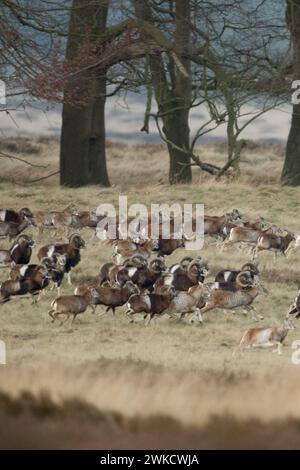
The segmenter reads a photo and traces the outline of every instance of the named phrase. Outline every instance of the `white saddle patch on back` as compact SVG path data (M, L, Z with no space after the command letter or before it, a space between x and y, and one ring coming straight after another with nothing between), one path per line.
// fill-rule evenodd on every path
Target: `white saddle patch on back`
M231 274L231 271L227 271L225 272L224 273L224 278L225 282L227 282Z
M19 271L21 276L24 277L26 272L28 268L28 265L23 265L20 269Z
M47 256L48 257L50 257L50 259L53 255L55 251L55 245L51 245L48 247Z
M132 267L128 269L128 274L131 279L137 271L137 268L136 267Z
M172 285L173 279L174 279L174 275L170 274L171 275L167 275L164 279L164 285L168 286Z

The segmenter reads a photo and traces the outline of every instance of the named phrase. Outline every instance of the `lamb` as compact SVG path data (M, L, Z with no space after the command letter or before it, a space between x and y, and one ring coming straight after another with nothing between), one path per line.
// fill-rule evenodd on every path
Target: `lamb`
M295 329L295 327L290 319L285 319L281 325L277 326L257 328L251 328L247 330L242 337L238 347L234 350L233 355L244 350L245 348L256 347L270 347L277 343L277 348L272 352L277 352L279 355L282 354L282 346L285 339L287 335L289 330Z
M76 229L80 229L86 227L92 228L96 228L98 223L101 218L101 217L97 216L95 212L89 211L80 211L74 215L73 218L73 227Z
M72 314L73 318L71 323L72 325L77 315L85 312L88 306L92 305L98 297L98 292L93 288L87 291L86 291L84 295L69 295L61 296L55 299L51 304L51 308L48 312L48 314L52 319L52 323L58 319L59 315L65 314L66 316L65 320L61 322L61 325L69 319Z
M254 258L256 257L259 251L266 250L274 252L275 256L279 253L285 255L291 242L295 240L294 233L289 232L284 236L280 236L273 233L265 233L260 236L257 241L256 247L254 251Z
M56 227L56 231L63 226L68 225L72 225L73 221L73 215L77 214L78 210L75 205L72 203L63 210L61 211L52 211L48 212L44 211L39 211L35 213L34 219L38 228L39 234L41 236L43 232L45 227Z

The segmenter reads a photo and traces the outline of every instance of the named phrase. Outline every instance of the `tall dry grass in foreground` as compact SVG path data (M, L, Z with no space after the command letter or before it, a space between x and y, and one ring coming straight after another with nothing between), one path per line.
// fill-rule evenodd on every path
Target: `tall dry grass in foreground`
M115 319L109 314L102 317L86 313L76 325L61 327L50 323L46 313L55 294L48 292L36 306L26 299L14 300L2 306L0 312L0 338L7 344L7 366L0 366L1 422L7 432L0 431L1 445L16 445L12 439L17 425L20 430L16 439L24 439L24 447L37 446L86 447L149 446L216 447L262 447L266 445L292 447L298 446L300 410L298 396L300 367L291 364L292 342L300 337L299 328L288 335L283 356L279 357L268 350L253 350L232 359L231 355L244 330L253 324L251 318L239 313L210 312L204 326L186 324L162 318L146 329L142 324L130 325L124 315L124 309L119 308ZM58 188L56 177L34 184L26 184L27 181L55 171L58 166L58 141L43 138L38 141L7 140L0 143L0 150L15 154L36 164L48 165L47 169L27 168L24 164L2 160L0 190L2 208L28 206L34 211L38 209L60 209L73 201L83 209L95 209L100 202L118 203L118 194L127 194L130 203L173 202L205 203L206 214L220 214L236 206L254 219L261 215L300 234L300 222L298 214L300 190L280 187L278 183L283 154L282 147L253 145L243 154L242 175L238 181L217 181L194 168L194 184L170 187L166 184L168 163L165 148L158 146L125 146L121 144L110 144L108 148L108 166L113 186L108 189L93 187L76 189ZM259 297L255 302L258 311L265 316L263 326L281 321L295 295L299 278L299 252L288 259L279 256L276 262L270 253L260 255L260 266L265 284L270 292L269 297ZM96 275L102 262L111 259L111 248L91 239L91 231L85 229L82 233L88 244L82 255L82 261L72 274L75 285ZM238 267L250 260L246 251L233 247L221 253L215 246L206 245L199 255L208 260L211 270L209 281L221 267ZM199 148L207 160L221 162L225 153L222 144L211 145ZM77 418L86 428L86 439L80 438L75 431L67 442L66 437ZM169 265L188 253L180 249L166 260ZM53 240L50 230L38 242L38 247ZM7 270L0 269L0 282L7 278ZM29 425L32 432L25 438L25 430ZM64 283L63 292L73 291ZM6 247L9 243L3 240L0 245ZM49 435L49 441L39 436ZM178 430L172 435L170 428Z

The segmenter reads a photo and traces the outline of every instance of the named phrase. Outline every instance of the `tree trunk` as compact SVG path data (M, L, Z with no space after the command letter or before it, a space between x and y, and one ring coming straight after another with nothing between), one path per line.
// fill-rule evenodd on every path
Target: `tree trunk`
M92 184L98 184L109 187L109 180L106 165L105 138L105 106L106 84L106 70L99 75L90 77L87 72L85 76L80 75L80 93L85 93L88 88L90 92L90 96L86 101L83 108L79 109L66 102L63 106L60 158L60 183L67 186L76 187ZM71 16L66 56L67 60L76 57L76 53L81 44L87 40L87 33L89 36L88 40L92 40L105 31L108 8L108 1L104 0L93 1L88 8L83 0L74 0ZM72 83L67 86L72 88Z
M180 66L174 62L173 67L174 70L172 83L173 99L173 105L175 109L167 118L167 122L164 123L165 133L166 137L178 147L184 149L186 152L181 151L173 146L168 144L170 158L169 179L170 184L179 183L190 183L192 180L192 173L190 163L190 157L188 153L190 146L189 111L190 111L192 86L190 61L185 58L185 46L190 42L190 0L175 0L175 21L176 25L174 37L179 52Z
M158 114L163 123L163 133L166 140L169 153L170 164L169 169L169 180L170 184L181 183L190 183L192 180L189 151L190 147L189 112L191 105L191 80L190 61L185 58L185 46L189 43L190 35L190 0L175 0L176 31L174 33L174 40L177 45L178 59L177 64L169 52L168 57L160 55L149 55L149 64L151 72L153 86L158 109ZM146 21L150 23L154 23L150 0L135 0L135 10L145 42L149 39L147 33L143 32L143 22ZM169 66L169 76L167 76L166 70Z
M190 134L188 122L188 111L184 110L178 110L177 112L167 116L164 120L163 132L170 143L168 143L168 147L170 163L169 168L169 180L170 184L183 183L190 183L192 178L189 154L180 150L180 148L184 149L188 152L190 145Z
M287 143L285 160L281 176L281 182L286 185L292 186L296 186L300 185L300 104L294 104L293 109L291 125ZM293 47L293 75L295 80L300 78L300 0L287 0L287 8L286 17L288 26L291 32L291 35Z

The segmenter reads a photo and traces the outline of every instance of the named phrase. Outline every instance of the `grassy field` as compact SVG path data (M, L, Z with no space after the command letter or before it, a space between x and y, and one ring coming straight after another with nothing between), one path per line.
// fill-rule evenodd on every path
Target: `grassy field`
M114 318L110 313L101 317L86 313L72 326L51 325L47 312L54 295L49 291L36 306L26 299L14 300L2 306L0 312L0 338L7 343L7 366L0 366L0 446L107 448L125 447L232 448L239 447L258 448L299 447L300 438L299 368L291 363L292 342L300 338L299 327L288 335L281 357L268 350L252 350L232 359L232 351L239 341L245 329L254 324L251 318L239 313L210 312L203 326L161 318L146 328L141 324L129 324L121 307ZM34 164L43 164L48 168L30 168L21 162L2 160L0 190L2 208L29 206L32 210L61 209L73 201L82 209L94 209L102 202L118 203L118 194L127 194L130 203L173 202L205 203L205 214L217 215L236 207L254 219L260 215L279 225L300 234L299 208L300 204L300 189L282 188L278 183L283 157L283 148L252 143L243 156L242 175L239 181L216 181L194 168L194 184L170 187L166 184L168 163L166 151L160 146L128 146L110 143L108 147L108 164L112 188L87 187L75 190L57 187L57 176L32 185L27 182L58 169L58 141L43 138L38 141L8 140L0 142L0 151L24 158ZM282 320L298 289L300 252L287 259L264 252L259 258L264 284L269 290L269 296L255 300L257 311L265 316L262 325L276 324ZM87 229L81 232L88 245L82 253L82 261L73 274L73 281L76 285L95 276L101 263L111 259L112 249L91 237L92 232ZM248 252L235 247L221 252L214 246L205 246L199 255L208 261L211 270L209 281L220 268L240 266L249 260ZM224 160L224 145L211 145L200 147L199 152L208 161ZM189 253L180 249L166 260L171 264ZM45 232L37 247L53 240L51 231ZM0 269L0 282L7 278L7 269ZM63 286L63 293L73 292L66 282ZM8 246L8 242L1 241L2 248Z

